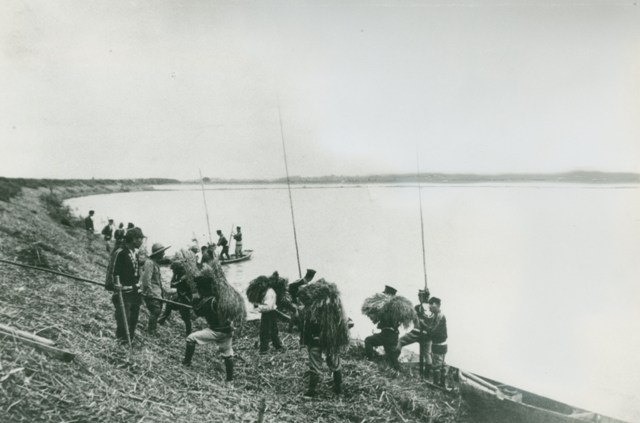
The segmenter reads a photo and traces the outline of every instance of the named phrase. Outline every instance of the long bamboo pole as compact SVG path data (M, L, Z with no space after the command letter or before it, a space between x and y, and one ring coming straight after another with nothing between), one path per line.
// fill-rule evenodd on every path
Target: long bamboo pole
M199 168L199 173L202 191L204 204L205 212L207 223L209 238L209 244L213 244L212 237L209 215L208 214L208 208L206 200L204 185L202 174L201 170Z
M291 186L288 166L286 150L284 134L280 106L278 101L278 114L282 144L284 159L285 168L287 181L288 192L293 229L294 240L296 253L297 265L299 274L299 278L302 278L299 251L296 228L294 211L292 197Z
M39 267L27 265L22 263L15 262L3 259L0 259L0 263L2 263L48 273L78 281L88 283L99 286L104 287L105 284L93 280L80 277L56 271ZM162 298L153 297L142 294L140 294L144 297L152 298L159 301L169 304L191 309L192 307L188 305L173 301Z

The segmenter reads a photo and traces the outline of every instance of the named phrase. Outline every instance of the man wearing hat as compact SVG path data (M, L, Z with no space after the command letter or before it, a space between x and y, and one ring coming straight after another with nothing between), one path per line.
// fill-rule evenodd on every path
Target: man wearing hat
M316 271L312 269L307 269L304 277L293 282L289 284L288 288L291 296L292 301L295 305L298 301L298 292L303 286L312 281L316 273Z
M112 256L109 268L111 273L109 277L113 282L113 288L114 292L112 299L115 309L115 317L117 326L116 333L116 337L119 342L126 343L133 339L138 319L141 300L141 295L139 289L139 266L135 251L136 249L140 248L143 242L144 236L140 228L135 227L129 230L125 235L124 244L117 249Z
M299 324L300 320L299 318L298 295L299 290L307 284L312 281L316 273L316 271L312 269L307 269L304 277L293 282L288 286L288 290L291 297L291 303L295 308L295 310L291 310L292 314L292 317L289 321L288 331L291 332L293 331L295 325Z
M236 241L235 248L235 258L239 258L243 256L243 247L242 238L241 227L239 226L238 225L236 234L233 235L233 239Z
M374 348L380 346L384 348L386 358L390 365L395 370L400 370L398 359L400 352L398 347L399 335L399 323L391 316L381 314L377 323L377 327L381 331L365 338L364 342L365 348L365 356L372 361L375 355ZM386 284L383 294L394 297L398 290Z
M430 311L433 317L430 325L427 330L427 340L431 342L432 360L432 369L434 382L446 389L446 378L447 370L445 360L446 353L448 352L447 341L448 335L447 330L446 319L444 315L441 311L441 300L436 297L431 297L428 302Z
M166 247L159 243L154 243L151 252L147 259L143 260L140 280L145 303L149 311L148 327L147 330L150 335L157 335L157 325L158 319L162 311L162 302L158 300L162 298L163 289L159 264L169 246ZM139 255L141 259L144 253L141 251Z
M388 285L385 285L385 289L384 289L383 293L391 296L395 296L397 292L398 291L394 288Z
M401 337L399 342L400 348L410 345L419 341L421 345L421 354L422 352L425 366L424 371L428 378L432 367L431 342L427 337L427 332L432 324L433 317L431 315L427 315L426 310L430 296L429 289L425 290L419 290L418 294L419 304L414 308L418 317L418 322L414 329Z

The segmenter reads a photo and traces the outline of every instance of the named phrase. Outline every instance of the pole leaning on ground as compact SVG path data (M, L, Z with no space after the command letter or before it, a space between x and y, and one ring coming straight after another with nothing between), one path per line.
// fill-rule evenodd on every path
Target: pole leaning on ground
M123 320L123 324L125 331L129 348L132 349L132 343L131 336L129 328L129 321L126 314L125 308L122 291L122 286L120 283L119 276L115 276L115 289L117 293L119 302L119 308L121 313L121 317Z
M279 102L278 103L278 114L280 130L284 160L286 175L291 214L296 255L298 270L299 274L299 278L302 278L298 244L294 212L292 196L290 179L288 166L287 157L284 134L281 113Z
M99 286L105 287L105 284L92 280L56 271L39 267L28 265L21 263L7 260L3 259L0 259L0 263L21 267L32 270L40 271L46 273L48 273L78 281L88 283ZM142 294L143 297L153 298L153 299L169 304L175 305L181 307L192 309L192 307L188 305L173 301L162 298L152 297Z
M423 213L422 205L421 186L420 182L421 178L419 148L416 144L416 174L419 205L421 232L422 253L422 257L424 280L425 291L428 290L428 284L426 262L426 254L424 230ZM428 352L426 349L426 340L424 335L422 335L419 342L420 374L423 379L425 375L425 356Z

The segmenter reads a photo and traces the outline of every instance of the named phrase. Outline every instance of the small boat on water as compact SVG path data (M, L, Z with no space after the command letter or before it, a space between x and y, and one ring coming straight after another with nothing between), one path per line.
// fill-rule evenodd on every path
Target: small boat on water
M590 422L597 423L627 423L620 420L600 415L596 413L581 409L544 397L503 384L499 382L467 372L459 371L460 393L469 404L479 422L560 423L571 423Z
M235 254L231 254L229 259L224 260L220 260L221 265L236 263L248 260L252 257L253 250L244 250L242 256L237 258Z

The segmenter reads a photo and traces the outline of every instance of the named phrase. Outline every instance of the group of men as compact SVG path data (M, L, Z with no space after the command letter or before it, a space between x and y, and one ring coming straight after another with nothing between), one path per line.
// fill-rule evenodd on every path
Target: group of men
M134 223L129 222L125 230L124 225L121 221L117 229L115 226L114 219L108 219L108 223L103 228L100 234L101 234L105 242L106 251L110 252L114 251L123 243L125 232L135 227ZM84 220L85 228L89 236L89 241L90 243L95 230L93 218L95 214L95 210L90 210L87 217ZM115 240L113 247L110 245L112 239Z
M141 248L145 237L141 229L135 226L124 233L123 241L112 253L107 271L106 289L113 292L112 299L115 308L116 332L116 340L122 344L130 344L135 337L140 307L143 300L149 311L147 333L152 336L157 335L157 326L164 324L174 310L178 310L185 325L186 339L186 349L183 364L189 367L197 344L215 343L224 359L226 372L226 381L232 381L233 374L232 325L228 322L221 322L217 313L218 301L213 288L214 282L210 276L196 276L193 281L196 293L188 280L184 265L179 262L172 262L171 267L173 275L170 283L172 292L165 292L161 277L160 264L168 248L159 243L154 243L149 253ZM208 328L193 333L191 310L198 316L204 317L209 324ZM163 299L167 293L176 294L173 301L168 302Z
M376 327L381 330L377 333L365 338L365 355L370 360L375 357L374 348L380 346L384 347L385 355L391 367L399 369L399 356L403 347L416 343L420 343L420 354L425 366L424 371L427 376L432 376L434 383L446 389L446 377L447 373L445 359L448 350L447 341L448 337L446 319L441 310L441 300L436 297L430 297L429 290L419 290L418 296L419 304L414 307L418 319L413 329L401 337L399 335L399 325L393 320L382 317ZM387 285L383 293L390 296L396 295L397 290Z
M157 334L157 325L165 322L173 310L178 310L185 324L186 346L183 364L189 367L197 344L215 343L223 358L228 382L233 379L233 351L232 344L233 328L229 321L221 321L217 312L219 300L214 288L215 284L211 276L195 276L196 294L186 281L185 269L180 262L174 262L171 267L173 274L170 286L178 293L174 302L163 305L165 293L160 272L160 264L168 248L159 243L153 244L150 253L141 248L145 237L141 229L134 227L125 232L122 242L112 254L107 273L107 289L113 292L112 299L115 308L116 336L119 343L131 343L135 336L140 307L143 301L149 310L148 333L153 336ZM428 365L432 367L437 383L444 384L446 344L446 320L440 309L440 300L421 290L420 303L416 308L419 318L416 328L398 340L398 327L389 326L386 322L378 322L380 332L365 339L366 357L373 358L373 347L383 346L391 363L396 363L400 348L415 342L429 343ZM301 331L301 341L309 350L310 386L306 393L308 397L314 396L322 365L322 356L324 352L327 365L334 374L334 392L341 393L342 375L340 371L340 358L336 349L329 349L319 341L323 319L305 323L302 315L305 307L300 300L300 292L310 285L316 272L309 268L304 277L288 285L288 294L291 298L293 319ZM267 354L270 342L276 351L284 350L279 336L278 321L284 314L278 310L278 299L274 288L267 288L261 301L254 304L257 311L261 313L259 344L260 354ZM209 327L193 333L191 325L191 309L197 315L205 318ZM339 303L339 293L335 287L336 299L319 301L323 304ZM337 323L343 322L351 327L350 319L337 316ZM432 315L425 314L426 303ZM395 295L395 291L386 290L388 294Z
M199 265L210 263L216 255L216 247L222 247L218 257L222 260L230 260L231 258L229 254L229 242L220 229L215 232L218 236L218 240L216 244L210 244L201 246L199 250L197 246L194 246L190 249L196 254L198 266ZM232 234L233 239L236 241L235 252L235 258L240 258L244 256L243 249L243 244L242 240L243 236L240 225L236 229L236 233Z

